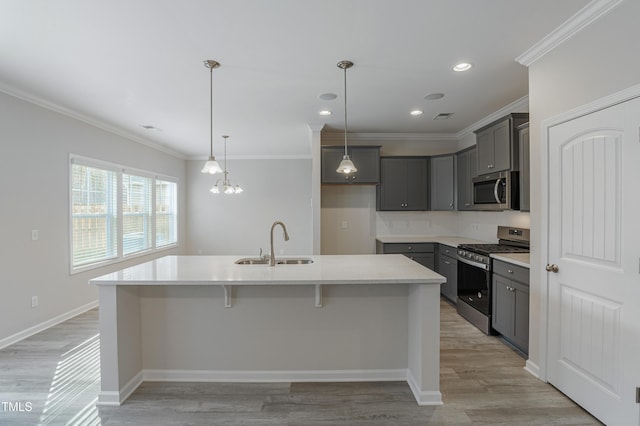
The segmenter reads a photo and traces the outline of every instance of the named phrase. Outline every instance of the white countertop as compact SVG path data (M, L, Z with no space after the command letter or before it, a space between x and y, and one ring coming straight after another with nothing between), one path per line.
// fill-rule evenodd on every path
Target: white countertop
M387 255L334 255L304 256L314 260L312 264L276 265L240 265L233 263L244 256L167 256L89 280L89 284L100 285L302 285L325 284L412 284L417 283L440 284L446 281L444 277L402 255Z
M530 253L501 253L499 254L491 254L490 257L496 259L528 268L530 268Z
M469 244L488 243L485 241L477 240L463 237L451 236L416 235L390 235L388 236L377 236L376 239L383 243L435 243L447 245L455 248L460 244Z

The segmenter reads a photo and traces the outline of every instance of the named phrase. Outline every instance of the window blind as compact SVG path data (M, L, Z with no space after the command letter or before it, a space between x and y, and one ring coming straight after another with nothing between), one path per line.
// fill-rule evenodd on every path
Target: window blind
M156 247L166 246L177 242L177 183L158 179L156 181L156 208L155 213Z
M107 260L116 257L118 252L117 205L117 174L112 171L79 164L72 164L72 204L71 208L72 246L72 263L74 267Z
M151 248L152 239L151 218L152 213L151 209L152 179L145 177L127 174L123 174L122 179L122 203L123 225L123 254L126 255L147 250Z

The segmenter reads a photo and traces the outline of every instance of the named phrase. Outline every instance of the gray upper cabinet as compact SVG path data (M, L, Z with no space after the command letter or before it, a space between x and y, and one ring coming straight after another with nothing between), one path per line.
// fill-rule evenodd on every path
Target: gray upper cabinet
M530 156L529 129L528 123L522 125L518 128L519 134L519 158L520 170L519 174L520 196L520 211L530 211Z
M476 131L477 157L477 175L481 175L491 173L508 170L518 170L519 163L518 146L518 132L517 127L528 121L528 113L512 113Z
M344 147L340 146L323 146L321 149L321 181L325 184L377 184L380 180L380 146L352 146L348 148L348 152L352 161L358 170L356 173L347 175L336 172L338 166L344 155Z
M473 210L473 195L472 180L476 175L476 148L474 145L472 148L466 149L457 153L457 163L456 167L457 177L457 209L461 211L468 210Z
M416 211L428 209L428 157L381 157L380 162L380 183L377 188L376 209L380 211Z
M431 210L439 210L444 211L451 210L455 210L455 155L451 155L435 156L430 159L431 163L430 167L431 171Z

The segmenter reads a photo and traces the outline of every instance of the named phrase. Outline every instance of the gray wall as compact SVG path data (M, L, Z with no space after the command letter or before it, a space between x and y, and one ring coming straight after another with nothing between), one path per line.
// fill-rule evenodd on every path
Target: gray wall
M640 31L637 20L640 15L640 3L636 0L626 0L609 13L590 25L530 66L529 71L531 134L531 223L532 227L531 312L531 321L529 355L531 361L539 365L545 354L541 353L539 322L540 318L540 308L539 289L546 281L542 268L547 261L540 256L540 241L546 230L541 228L542 213L539 208L541 201L541 161L543 149L540 143L543 120L640 83L640 58L637 54Z
M227 167L232 184L241 184L244 192L237 195L213 194L208 191L219 176L200 173L204 161L187 161L188 184L187 228L188 254L219 254L258 255L260 248L269 253L270 230L272 223L277 220L284 221L291 239L285 243L280 228L273 233L276 256L283 251L285 255L312 254L311 165L311 159L256 159L252 160L228 160Z
M98 291L87 284L89 279L126 266L132 262L126 262L73 275L69 274L69 200L68 195L69 157L71 153L177 177L179 181L179 208L182 213L185 209L185 161L97 128L75 119L0 92L0 192L2 196L1 212L0 277L0 347L4 339L96 301ZM183 219L179 223L179 243L184 242L185 223ZM39 296L39 307L31 308L31 296ZM31 241L31 232L35 229L39 230L39 241ZM175 253L180 250L168 250L161 254Z

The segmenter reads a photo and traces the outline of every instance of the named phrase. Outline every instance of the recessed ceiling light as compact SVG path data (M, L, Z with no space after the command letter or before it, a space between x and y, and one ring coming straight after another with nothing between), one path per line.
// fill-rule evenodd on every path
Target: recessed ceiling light
M324 100L333 100L337 98L337 95L333 93L323 93L318 96L319 99Z
M452 69L457 72L461 72L466 71L472 68L472 64L464 62L463 62L455 65Z
M442 93L432 93L425 96L424 99L429 100L435 100L442 99L445 95Z
M319 115L324 116L328 116L332 114L332 111L328 110L321 110L317 113L319 113Z
M423 111L421 110L416 109L411 111L410 110L410 115L414 116L418 116L423 114Z

